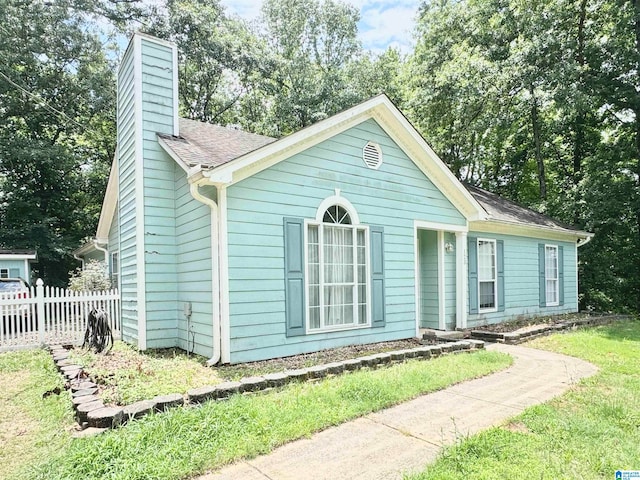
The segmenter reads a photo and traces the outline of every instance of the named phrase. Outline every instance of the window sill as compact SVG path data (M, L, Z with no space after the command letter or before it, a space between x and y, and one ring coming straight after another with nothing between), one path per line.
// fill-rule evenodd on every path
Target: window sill
M478 312L479 314L492 313L494 313L498 311L499 310L495 307L491 307L493 308L479 309Z
M555 302L553 303L547 303L546 302L545 307L555 307L560 306L559 302Z
M341 326L343 327L337 326L333 326L329 328L317 329L307 329L307 335L308 335L337 332L369 328L372 326L369 324L364 324L360 325L355 325Z

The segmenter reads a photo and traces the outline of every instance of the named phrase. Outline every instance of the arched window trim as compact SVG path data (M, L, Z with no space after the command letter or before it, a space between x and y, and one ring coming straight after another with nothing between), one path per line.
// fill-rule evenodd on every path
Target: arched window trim
M320 204L317 210L315 220L320 223L323 223L323 218L325 213L331 206L338 205L344 208L348 213L351 219L351 225L360 225L360 220L357 211L351 202L343 196L338 195L334 195L324 199Z

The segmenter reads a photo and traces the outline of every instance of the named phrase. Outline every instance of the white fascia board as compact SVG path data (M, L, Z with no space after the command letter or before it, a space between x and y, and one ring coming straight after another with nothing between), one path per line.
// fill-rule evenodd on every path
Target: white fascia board
M585 240L591 238L594 234L583 231L560 230L550 227L513 223L494 220L488 220L486 221L479 221L471 222L469 226L470 233L488 233L529 237L535 238L569 242L572 243L581 239Z
M36 254L0 254L0 260L36 260Z
M420 169L468 220L486 219L486 212L453 174L393 103L384 94L375 97L350 109L310 126L219 167L203 173L214 184L233 184L253 175L350 128L370 118L375 119L380 125Z
M103 239L108 238L111 225L114 216L118 198L118 164L115 153L114 156L106 190L103 202L96 234L97 239Z

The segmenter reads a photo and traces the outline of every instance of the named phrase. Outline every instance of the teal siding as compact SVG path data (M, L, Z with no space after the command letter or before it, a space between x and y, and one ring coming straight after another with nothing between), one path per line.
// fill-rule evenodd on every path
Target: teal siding
M415 336L414 220L418 220L464 225L464 218L373 120L368 120L228 188L228 228L231 343L231 362L241 362L308 352L345 345L367 343ZM321 201L334 194L336 188L354 205L363 224L384 227L385 285L385 312L386 322L384 327L286 337L285 320L283 217L314 218ZM379 142L383 150L384 162L378 171L369 169L362 162L362 148L369 141Z
M177 346L185 350L193 351L209 358L213 352L212 271L211 248L211 208L195 200L191 195L184 171L176 164L174 173L176 193L175 210L175 222L177 273ZM190 333L184 313L184 305L187 301L191 303L192 314L190 328Z
M0 259L0 269L7 269L9 272L9 277L13 277L17 270L19 274L17 276L25 281L30 284L30 272L25 270L25 264L24 260L12 260Z
M454 251L449 253L445 251L444 258L445 284L445 328L448 330L452 330L456 328L456 260L455 247L456 243L455 238L455 234L451 233L445 232L444 237L444 242L454 245Z
M176 256L176 222L175 205L176 201L175 174L176 164L158 144L156 133L173 134L173 56L171 48L142 38L141 42L142 54L142 113L144 173L144 224L147 344L148 348L170 347L176 345L178 322L178 307ZM182 307L179 316L183 318Z
M439 309L438 286L438 269L437 232L429 230L419 230L418 234L420 265L420 316L420 327L424 328L439 329Z
M132 343L137 343L138 333L137 263L136 236L136 222L140 219L136 209L135 172L135 123L134 70L133 45L131 45L122 59L118 75L118 105L117 132L118 154L119 195L117 213L120 230L119 246L121 269L121 303L122 335L123 339Z
M505 235L494 235L483 233L469 233L474 237L504 240L505 311L501 312L481 313L468 316L468 327L472 328L481 325L490 324L534 316L576 312L578 308L576 277L575 273L577 268L575 260L576 245L572 243L552 241ZM538 250L538 243L564 246L564 305L552 307L541 307L539 303L539 283Z

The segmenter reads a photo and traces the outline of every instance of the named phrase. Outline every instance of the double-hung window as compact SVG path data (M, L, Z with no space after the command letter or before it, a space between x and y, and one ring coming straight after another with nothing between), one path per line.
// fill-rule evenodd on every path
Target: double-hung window
M368 281L368 256L367 227L352 224L352 219L348 211L340 205L333 205L325 211L321 222L307 222L307 319L308 331L318 331L365 326L369 324L368 298L369 294Z
M0 278L9 278L9 269L0 269Z
M478 265L478 295L480 311L485 310L494 310L497 306L497 271L496 248L496 241L492 240L478 239L477 251Z
M546 306L554 306L559 305L559 276L558 257L558 247L553 245L545 245L545 286Z

